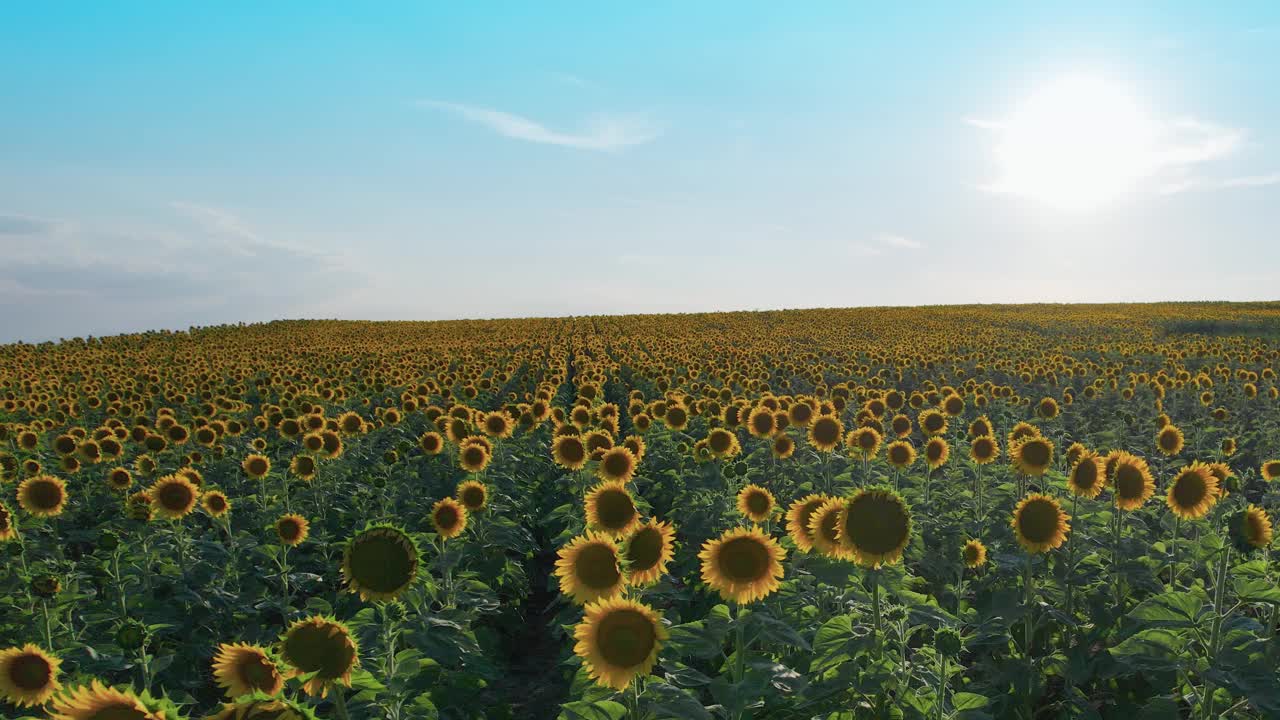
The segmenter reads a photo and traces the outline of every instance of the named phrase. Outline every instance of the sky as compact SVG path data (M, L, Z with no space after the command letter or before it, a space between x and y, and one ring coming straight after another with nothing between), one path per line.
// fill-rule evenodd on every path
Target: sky
M979 3L569 2L379 3L277 2L163 3L0 3L0 343L287 318L429 319L987 302L1075 302L1276 298L1280 279L1280 3Z

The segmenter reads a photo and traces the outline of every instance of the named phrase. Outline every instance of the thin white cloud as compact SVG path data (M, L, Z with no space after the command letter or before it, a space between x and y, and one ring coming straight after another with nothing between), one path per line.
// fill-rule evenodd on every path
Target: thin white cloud
M594 114L587 118L583 129L577 132L565 132L552 129L529 118L498 110L460 103L432 100L417 101L418 106L445 110L489 129L505 137L536 143L599 151L614 151L646 143L655 139L662 133L642 116L632 115Z
M1274 173L1265 175L1245 176L1228 179L1220 182L1220 187L1262 187L1280 184L1280 173Z
M915 250L923 248L923 244L916 240L899 235L886 233L879 235L877 239L882 244L894 248Z
M884 254L883 248L873 245L865 243L853 243L848 246L849 254L856 257L876 257Z

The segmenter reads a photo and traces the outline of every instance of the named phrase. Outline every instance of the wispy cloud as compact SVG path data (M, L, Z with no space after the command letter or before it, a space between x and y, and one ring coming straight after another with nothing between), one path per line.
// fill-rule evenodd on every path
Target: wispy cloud
M459 103L434 100L417 101L417 106L444 110L489 129L505 137L537 143L554 145L586 150L614 151L649 142L657 138L661 133L646 117L638 115L597 114L588 116L581 131L573 132L555 130L527 117L489 108Z
M917 250L924 247L923 243L901 235L892 233L879 233L872 237L869 242L856 242L847 246L848 253L855 257L874 257L881 256L889 252L901 250Z
M882 244L892 248L909 249L913 250L922 248L923 244L916 240L899 235L886 233L877 236L877 240Z

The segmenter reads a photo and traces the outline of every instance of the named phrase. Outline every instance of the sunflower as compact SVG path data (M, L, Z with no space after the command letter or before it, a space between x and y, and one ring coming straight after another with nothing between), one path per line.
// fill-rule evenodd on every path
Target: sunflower
M846 438L846 445L850 448L856 450L865 460L877 455L882 441L881 434L873 428L864 426L851 431Z
M348 411L340 415L337 419L337 424L339 429L343 434L350 435L355 435L364 432L366 425L364 419L357 413L353 411Z
M455 497L466 509L470 513L475 513L485 509L488 498L488 490L486 484L473 480L467 480L457 486L455 493Z
M1109 474L1110 483L1114 490L1116 506L1125 512L1135 510L1154 494L1154 482L1146 460L1124 451L1118 451L1115 455L1115 464L1113 472Z
M443 498L433 505L430 516L433 525L442 540L447 540L458 536L465 530L468 518L465 507L452 498Z
M756 523L762 523L769 519L773 512L775 505L775 497L766 489L754 484L748 484L737 493L737 508L741 514Z
M701 573L702 580L718 592L724 600L744 604L766 597L779 588L784 571L781 562L785 556L785 550L756 527L727 530L718 539L707 540L698 556L702 562Z
M1182 449L1184 445L1184 436L1181 430L1172 424L1166 424L1158 433L1156 437L1156 445L1158 450L1163 454L1167 456L1173 456L1178 454Z
M949 458L950 449L948 444L944 438L935 436L930 438L927 442L924 449L924 455L928 466L932 471L944 466Z
M808 528L813 548L820 554L828 557L845 560L853 559L853 555L840 543L839 522L844 503L843 499L824 496L824 502L811 512L808 522Z
M795 443L788 435L780 433L774 437L771 447L771 452L776 459L785 459L789 458L793 455L795 448Z
M1280 477L1280 460L1269 460L1262 463L1260 467L1260 474L1263 479L1270 482Z
M49 712L52 720L165 720L164 714L152 710L136 695L130 690L121 691L107 686L95 679L88 685L83 685L65 692L53 698Z
M1024 475L1035 477L1043 475L1049 468L1053 462L1054 448L1052 442L1039 436L1025 438L1010 447L1010 459L1017 470Z
M630 435L623 441L622 446L631 451L635 459L637 464L643 461L644 456L646 449L646 444L642 436L634 435Z
M345 450L341 436L335 431L327 429L320 432L321 446L321 451L328 459L335 459L341 456Z
M913 427L911 419L905 414L899 413L892 418L890 422L890 430L899 438L905 438L911 434Z
M994 428L990 420L986 415L982 415L971 422L968 427L968 437L972 439L983 436L994 436Z
M1206 515L1219 498L1219 487L1218 480L1207 465L1199 462L1193 462L1178 473L1169 485L1165 503L1177 517L1186 520L1196 519Z
M898 469L904 469L913 464L916 458L916 452L914 447L907 441L898 440L890 443L886 449L886 459L890 465Z
M814 537L810 528L810 521L815 511L833 498L820 494L811 494L794 502L788 510L786 516L787 530L796 546L803 552L810 552L814 546Z
M261 693L253 693L239 698L229 703L224 703L220 709L207 716L202 720L317 720L316 714L307 706L285 698L270 697Z
M479 443L469 442L461 447L458 455L460 467L470 473L478 473L484 470L490 462L491 454L487 447Z
M809 424L808 431L808 441L817 451L829 453L834 450L840 443L844 436L844 427L842 423L837 417L830 415L820 415Z
M604 451L596 468L596 476L603 481L627 483L631 480L636 469L637 461L635 455L628 449L624 447L614 447Z
M609 598L586 605L584 618L575 628L575 654L582 658L589 676L599 684L620 691L625 690L636 677L649 674L655 664L667 632L657 613L644 604L626 598Z
M0 542L6 542L15 539L18 535L17 529L10 508L2 501L0 501Z
M897 563L910 539L912 524L910 512L902 498L894 491L880 486L860 490L843 503L837 525L840 544L861 565L872 567Z
M966 567L971 569L975 569L984 565L987 560L987 550L984 544L979 540L970 538L962 548L962 559Z
M145 522L152 520L152 498L148 491L140 490L130 495L126 502L126 509L130 517L133 519Z
M287 514L282 516L275 522L274 527L278 540L286 546L295 547L305 541L309 534L309 522L303 516L296 514Z
M1046 420L1056 418L1060 412L1059 406L1056 400L1051 397L1044 397L1037 405L1036 412L1039 417Z
M1067 480L1068 488L1073 495L1092 499L1098 496L1106 484L1106 476L1105 469L1102 459L1091 452L1086 451L1074 462Z
M437 455L444 449L444 440L440 433L432 431L428 431L423 433L418 439L418 447L427 455Z
M588 458L586 447L581 438L576 435L564 435L555 437L552 447L552 455L554 462L566 470L575 471L581 469L585 464Z
M640 522L639 513L631 495L622 482L602 482L585 496L585 512L588 525L599 531L609 533L617 537L629 534Z
M609 536L589 532L585 535L577 537L559 549L555 575L559 578L560 590L579 605L620 594L627 581L621 569L621 553L616 543Z
M647 585L656 582L666 571L667 566L674 556L675 531L671 524L650 518L647 522L637 527L627 540L622 552L625 562L629 584L637 586Z
M189 479L182 475L173 474L161 477L147 491L154 512L161 517L172 520L181 519L193 510L199 497L199 490Z
M1011 447L1024 439L1042 436L1039 428L1025 421L1019 421L1011 430L1008 434L1007 441L1007 445Z
M242 463L242 468L247 475L253 479L262 479L271 471L271 462L269 458L263 455L255 453L247 456Z
M752 410L748 417L746 425L748 431L753 437L762 438L773 436L777 429L774 412L765 406L761 405Z
M18 707L42 705L62 687L58 679L61 660L33 644L27 644L21 647L11 647L0 651L0 697Z
M201 495L201 504L205 511L212 517L217 518L222 516L229 512L231 505L225 494L218 490L211 490Z
M383 601L394 600L410 587L415 579L420 565L419 549L413 538L402 530L390 525L377 525L367 528L350 539L345 547L341 569L343 579L348 587L348 591L358 593L362 600Z
M920 413L917 419L917 423L924 434L928 436L939 435L945 433L948 424L946 415L938 410L931 408L925 410Z
M213 671L216 684L223 688L228 698L234 698L260 691L268 695L275 695L283 689L284 678L278 669L276 661L272 658L267 649L256 645L243 643L224 643L219 645L213 661Z
M499 410L484 415L481 425L484 432L491 437L500 438L505 438L510 436L514 429L514 425L510 416L505 411Z
M1243 553L1248 554L1255 550L1269 547L1273 539L1273 527L1267 512L1262 508L1251 504L1244 509L1233 515L1228 522L1228 527L1236 548Z
M1220 450L1223 455L1229 456L1234 454L1237 449L1237 440L1233 437L1227 437L1222 439L1220 446Z
M55 517L62 514L67 501L67 494L65 482L59 478L48 475L37 475L22 481L17 490L17 497L20 507L28 513L37 517Z
M981 435L972 439L969 453L970 457L975 464L984 465L994 462L999 456L999 447L998 443L994 437L989 435Z
M280 654L285 663L291 667L290 677L309 677L302 687L307 694L325 697L330 687L335 684L350 686L351 671L359 664L357 640L346 625L332 618L317 615L296 621L288 628L280 642Z
M1032 493L1019 502L1014 511L1011 523L1018 541L1029 553L1038 554L1059 547L1065 540L1070 531L1069 516L1063 511L1057 501L1048 495Z

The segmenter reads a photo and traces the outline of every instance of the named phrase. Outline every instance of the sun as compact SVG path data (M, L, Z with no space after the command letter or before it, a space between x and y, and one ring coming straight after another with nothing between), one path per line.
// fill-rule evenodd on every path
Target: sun
M991 123L980 123L995 133L994 160L999 169L998 179L988 190L1022 196L1053 207L1069 210L1090 210L1122 197L1159 169L1160 161L1157 145L1158 125L1127 87L1099 76L1077 74L1062 76L1043 85L1026 97L1006 119Z

